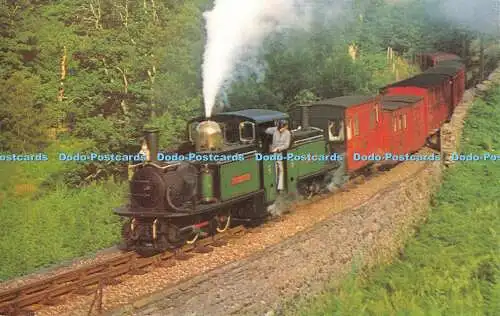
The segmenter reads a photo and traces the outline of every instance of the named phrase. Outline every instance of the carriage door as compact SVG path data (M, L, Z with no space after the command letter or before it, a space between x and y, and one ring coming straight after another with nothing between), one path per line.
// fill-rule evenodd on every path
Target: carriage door
M383 154L383 149L380 147L383 143L383 132L380 131L380 104L376 102L370 110L368 140L368 153L374 153Z
M400 123L399 116L401 114L396 111L394 111L392 115L392 135L394 135L394 137L390 140L392 152L393 155L399 155L402 151L402 135L400 126L402 125L402 119Z

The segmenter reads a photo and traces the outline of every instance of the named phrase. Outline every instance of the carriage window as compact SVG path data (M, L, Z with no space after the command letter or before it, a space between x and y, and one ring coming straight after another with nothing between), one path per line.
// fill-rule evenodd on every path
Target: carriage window
M354 136L358 136L359 134L359 122L358 117L355 117L354 122Z
M328 125L329 141L343 141L344 139L344 124L342 120L334 119L335 120L330 120L328 121Z
M403 116L403 128L406 129L407 127L407 119L406 121L407 117L405 113Z
M393 124L393 129L395 133L397 130L397 120L395 115L394 114L392 118Z
M352 121L353 120L349 119L347 127L347 137L349 141L352 137Z
M401 114L399 117L399 122L398 127L400 131L402 129L402 125L403 117Z
M378 103L375 107L376 118L376 122L379 122L379 107Z

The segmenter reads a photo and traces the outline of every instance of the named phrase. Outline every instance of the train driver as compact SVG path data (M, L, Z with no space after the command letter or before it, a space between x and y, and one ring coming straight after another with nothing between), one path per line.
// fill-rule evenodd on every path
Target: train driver
M271 153L280 153L285 151L289 148L291 140L291 134L288 128L288 122L284 120L280 120L277 125L277 127L271 127L266 129L266 134L273 135L273 139L271 147ZM276 159L277 179L277 188L278 192L284 191L284 167L282 159Z

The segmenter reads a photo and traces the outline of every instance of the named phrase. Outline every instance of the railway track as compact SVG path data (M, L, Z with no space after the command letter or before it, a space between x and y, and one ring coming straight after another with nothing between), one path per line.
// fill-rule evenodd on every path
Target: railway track
M147 269L153 267L167 267L175 265L175 260L188 260L194 251L202 253L212 251L211 247L218 247L224 245L229 238L234 238L253 229L240 225L211 237L201 239L194 244L187 244L178 250L171 252L166 252L149 257L142 257L131 251L118 254L101 262L90 264L16 287L0 291L0 316L35 315L36 311L48 306L54 306L63 304L65 295L74 294L87 296L93 294L98 298L98 294L106 285L116 285L122 282L119 278L128 275L140 275L148 273ZM380 171L374 174L366 175L359 175L349 180L343 188L347 191L364 183L368 179L374 177L384 172ZM299 205L314 203L327 198L331 195L322 193L302 201L296 201ZM281 218L270 218L269 224ZM100 302L97 302L97 309L100 313ZM102 300L102 297L98 301Z
M97 299L102 288L108 285L116 285L122 282L119 278L129 275L140 275L148 273L147 269L153 267L167 267L175 265L175 260L188 260L194 251L202 253L212 251L211 247L218 247L226 244L227 239L237 237L251 230L242 225L238 225L214 236L202 239L193 244L187 244L178 250L171 252L166 252L149 257L142 257L131 251L118 254L101 262L91 264L39 280L6 290L0 291L0 316L35 315L36 311L48 306L56 306L64 303L64 296L69 294L86 295L95 294ZM346 191L364 183L366 179L377 176L374 174L369 176L359 175L348 182L345 187ZM329 194L319 194L298 204L308 204L318 202L330 196ZM100 312L100 301L95 308ZM272 218L269 223L273 222L280 218Z
M94 301L97 305L96 309L100 314L102 299L102 288L108 285L116 285L122 282L120 278L129 275L142 275L148 273L148 268L174 266L176 260L188 260L194 251L202 253L212 251L211 247L218 247L224 245L229 238L234 238L253 229L238 225L214 236L202 239L193 244L187 244L177 251L171 252L166 252L150 257L142 257L133 252L127 252L118 254L101 262L91 264L39 280L6 290L0 292L0 316L35 315L36 311L48 306L54 306L63 304L65 295L73 294L80 295L87 295L95 294ZM361 174L349 180L344 187L342 191L349 191L357 186L362 185L368 180L384 173L398 164L394 164L389 169L379 170L373 173ZM296 201L298 205L316 203L332 195L323 193L301 201ZM268 225L277 220L282 220L282 216L268 220ZM428 148L429 151L434 152L434 150Z
M102 303L102 295L98 295L102 288L108 285L115 285L121 283L120 277L128 275L139 275L148 273L147 269L151 267L166 267L175 265L175 260L185 260L192 256L192 252L208 252L226 243L228 238L233 238L245 233L249 230L241 225L230 229L224 233L218 234L212 237L202 239L194 244L186 245L177 251L162 253L151 257L143 258L132 252L122 253L98 263L88 265L10 289L0 291L0 316L34 315L36 311L46 306L52 306L64 303L64 296L69 294L88 295L95 293L97 300L94 301L98 312ZM364 183L365 175L350 180L347 188ZM324 198L324 195L320 195L307 202L315 202ZM477 70L472 68L469 72L471 80L476 74Z
M166 252L150 257L141 257L133 252L128 252L117 255L102 262L86 266L11 289L0 292L0 315L12 316L23 315L34 315L35 311L45 306L52 306L64 303L63 296L68 294L87 295L99 292L105 285L115 285L122 282L118 278L127 275L146 274L149 267L166 267L175 265L175 260L185 260L192 256L192 252L206 253L212 251L214 247L218 247L226 244L227 239L236 237L246 232L246 228L240 225L232 228L225 232L199 241L195 244L187 245L174 252ZM100 302L97 302L97 309L99 310Z

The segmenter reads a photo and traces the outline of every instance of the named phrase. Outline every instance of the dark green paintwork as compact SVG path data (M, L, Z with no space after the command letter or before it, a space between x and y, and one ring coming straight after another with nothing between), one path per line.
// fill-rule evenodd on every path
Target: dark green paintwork
M214 195L214 180L213 176L211 172L202 172L201 177L201 183L202 199L206 199L209 200L213 199Z
M297 187L297 179L303 176L316 172L320 171L325 165L327 161L316 161L305 159L306 160L287 161L287 168L288 172L287 179L288 191L292 192L296 191ZM325 154L325 142L322 138L321 140L317 140L310 143L306 143L298 146L294 146L287 152L293 154L297 157L300 157L302 155L308 155L308 154L321 156Z
M241 161L234 161L220 166L221 192L221 200L224 201L233 198L259 190L260 184L259 163L252 154L248 159ZM231 182L233 177L243 175L250 172L251 179L238 184L233 185Z
M264 186L265 192L266 202L270 202L275 200L276 198L276 171L275 162L273 161L262 161L261 163L263 164Z

